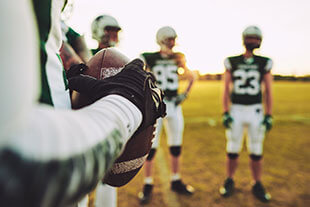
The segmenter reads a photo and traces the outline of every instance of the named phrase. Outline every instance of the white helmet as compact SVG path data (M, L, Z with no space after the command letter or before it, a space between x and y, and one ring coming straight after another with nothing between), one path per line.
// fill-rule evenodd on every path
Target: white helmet
M121 30L121 28L118 23L116 19L114 17L107 15L100 15L93 21L91 25L92 35L93 38L98 41L101 41L102 37L105 35L104 31L106 28L107 27L118 28L116 29Z
M253 36L257 36L258 37L261 39L262 39L262 33L260 29L256 26L252 25L253 26L249 26L246 28L245 29L242 34L243 39L246 37L244 36L249 36L249 35Z
M156 37L157 43L160 45L164 44L164 41L168 38L176 38L177 36L177 35L175 31L172 27L166 26L161 28L157 31Z

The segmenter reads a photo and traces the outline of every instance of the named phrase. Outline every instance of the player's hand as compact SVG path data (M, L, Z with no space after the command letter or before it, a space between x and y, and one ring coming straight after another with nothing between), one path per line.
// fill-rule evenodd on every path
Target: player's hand
M136 106L137 106L142 113L144 118L143 125L148 126L155 123L156 119L166 115L166 107L163 101L163 92L155 85L155 77L150 73L143 70L144 63L140 59L135 59L126 65L119 73L114 76L109 77L102 80L98 80L90 76L81 74L68 78L68 83L69 89L74 90L88 97L93 102L94 102L108 95L120 95L132 102Z
M88 69L88 66L82 63L81 64L77 64L73 65L66 71L66 75L67 79L69 79L73 77L77 76L81 74L83 74L84 71Z
M266 130L267 131L271 130L272 126L272 124L273 120L271 115L267 114L264 116L264 118L262 124L263 125L265 126Z
M225 128L231 128L231 125L233 121L233 119L229 113L230 112L224 112L222 116L222 121Z
M179 105L180 104L187 98L187 94L185 93L181 93L183 94L178 94L175 100L175 106Z

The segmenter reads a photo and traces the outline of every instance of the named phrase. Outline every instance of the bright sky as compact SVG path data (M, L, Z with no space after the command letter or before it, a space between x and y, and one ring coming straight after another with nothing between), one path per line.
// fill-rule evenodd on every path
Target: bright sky
M241 35L244 28L249 25L257 25L263 31L263 40L261 49L256 53L273 58L274 63L273 74L288 74L299 75L310 74L310 0L261 0L257 1L249 0L193 0L189 1L173 0L75 0L73 14L67 22L74 29L84 35L90 48L95 48L97 45L91 37L90 25L94 18L102 14L107 14L116 18L123 30L120 34L120 43L117 47L130 58L135 58L141 53L147 51L155 51L159 49L155 39L156 31L163 26L170 26L174 28L178 35L176 50L185 53L189 69L198 70L202 73L223 73L223 59L228 56L240 54L243 50Z

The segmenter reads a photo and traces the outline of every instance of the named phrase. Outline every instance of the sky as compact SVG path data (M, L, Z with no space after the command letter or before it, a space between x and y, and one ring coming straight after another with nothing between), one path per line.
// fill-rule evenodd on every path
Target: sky
M159 49L155 38L157 30L163 26L172 26L178 34L176 50L185 54L188 66L192 70L199 70L201 74L212 74L224 72L223 60L228 56L241 54L244 50L241 33L248 25L256 25L263 31L263 42L257 54L272 58L274 65L272 70L273 74L292 75L310 75L310 0L262 0L256 1L248 0L144 0L74 0L73 11L66 23L80 34L84 35L89 48L94 48L98 45L91 37L90 24L98 16L104 14L110 15L117 19L122 29L119 35L120 39L118 49L131 59L138 57L143 52L151 52Z

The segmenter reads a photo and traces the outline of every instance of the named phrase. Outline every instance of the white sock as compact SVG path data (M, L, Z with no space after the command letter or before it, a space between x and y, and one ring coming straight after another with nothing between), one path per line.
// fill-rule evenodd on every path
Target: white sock
M98 207L117 207L117 188L104 184L103 184L100 182L97 186L96 191L95 202L95 206Z
M153 177L145 177L144 182L146 184L151 184L152 186L153 182Z
M181 178L180 174L179 173L175 173L171 175L171 181L174 181L182 179Z

